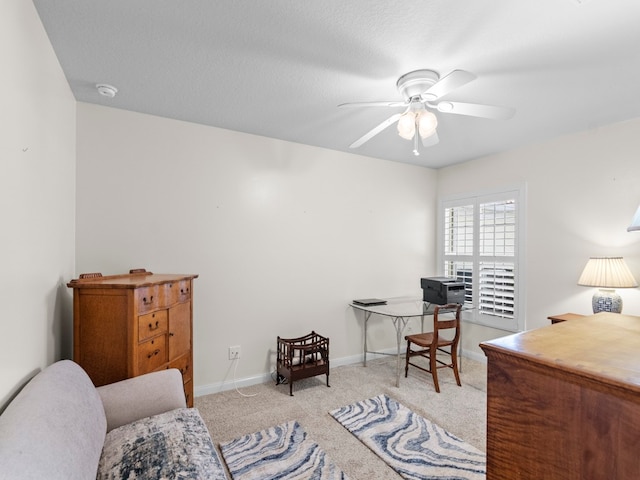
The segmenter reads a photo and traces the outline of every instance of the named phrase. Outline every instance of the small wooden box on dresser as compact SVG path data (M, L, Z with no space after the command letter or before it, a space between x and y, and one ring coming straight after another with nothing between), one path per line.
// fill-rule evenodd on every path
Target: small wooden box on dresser
M488 359L487 406L487 480L640 480L640 317L609 313L597 314L480 343Z
M163 369L176 368L182 372L185 394L188 406L193 407L193 369L192 292L193 280L199 275L189 274L154 274L143 269L138 269L122 275L103 276L99 273L82 274L79 278L71 281L66 285L73 290L73 306L74 324L73 355L74 361L84 368L96 386L100 386L128 378Z

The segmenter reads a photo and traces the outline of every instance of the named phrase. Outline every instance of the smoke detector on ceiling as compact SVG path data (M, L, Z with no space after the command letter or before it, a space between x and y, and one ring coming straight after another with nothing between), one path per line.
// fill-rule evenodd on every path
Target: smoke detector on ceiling
M99 93L104 96L110 98L116 97L115 96L118 91L117 88L111 85L105 84L97 84L96 87Z

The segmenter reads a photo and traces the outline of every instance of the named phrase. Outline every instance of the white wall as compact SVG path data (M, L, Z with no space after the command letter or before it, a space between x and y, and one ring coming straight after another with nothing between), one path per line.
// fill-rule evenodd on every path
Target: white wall
M3 0L0 18L0 57L3 61L0 79L0 219L2 226L0 237L0 262L2 269L0 280L0 295L3 311L0 320L2 331L0 338L0 412L20 387L38 370L58 359L71 356L70 297L64 284L74 272L75 126L75 102L33 4L22 0Z
M527 184L526 241L526 329L550 325L547 316L569 312L591 314L591 297L596 289L578 286L577 282L589 256L623 256L636 279L640 281L640 233L626 231L640 202L640 119L554 139L549 142L488 157L438 171L438 189L441 196L523 182ZM478 342L506 334L496 330L470 325L465 329L464 350L474 350L480 355ZM640 316L640 291L636 289L622 289L617 292L623 297L623 313Z
M234 380L227 347L240 344L242 351L237 378L260 377L272 371L276 336L297 337L315 330L331 339L331 358L338 361L360 355L362 347L362 318L346 305L354 297L421 295L419 277L435 273L433 261L436 190L434 170L364 157L94 105L78 103L77 272L121 273L139 267L158 273L198 273L194 288L194 360L196 394ZM371 347L386 349L395 345L394 331L388 319L384 328L372 329Z

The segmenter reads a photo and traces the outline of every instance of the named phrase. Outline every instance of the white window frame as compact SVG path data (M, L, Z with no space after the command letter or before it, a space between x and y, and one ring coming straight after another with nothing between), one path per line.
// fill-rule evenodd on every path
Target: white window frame
M444 244L445 234L445 209L458 206L473 205L473 255L464 256L464 261L473 261L472 302L464 304L471 309L463 311L462 319L469 322L511 332L523 331L525 327L525 291L524 284L526 276L525 271L525 246L526 184L519 184L500 188L442 197L438 199L437 255L438 275L444 275L445 257L445 248ZM479 274L478 267L483 258L479 253L479 205L507 199L514 199L516 207L515 232L516 232L515 249L513 258L514 266L514 309L513 318L497 317L483 314L478 307L479 297ZM459 257L446 256L450 259Z

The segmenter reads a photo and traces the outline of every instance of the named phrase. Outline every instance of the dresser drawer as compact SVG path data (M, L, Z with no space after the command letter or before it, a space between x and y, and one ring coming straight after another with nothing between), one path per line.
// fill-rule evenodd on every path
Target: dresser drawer
M149 373L163 366L167 361L167 336L166 335L161 335L141 343L138 346L138 362L139 374Z
M172 305L189 301L191 298L191 280L182 280L177 282L170 284L167 290L167 304Z
M166 306L165 299L165 290L164 285L155 285L153 286L137 288L136 295L138 307L138 313L146 313Z
M167 310L160 310L155 312L138 316L138 337L139 343L154 336L167 332L168 324L168 319Z

